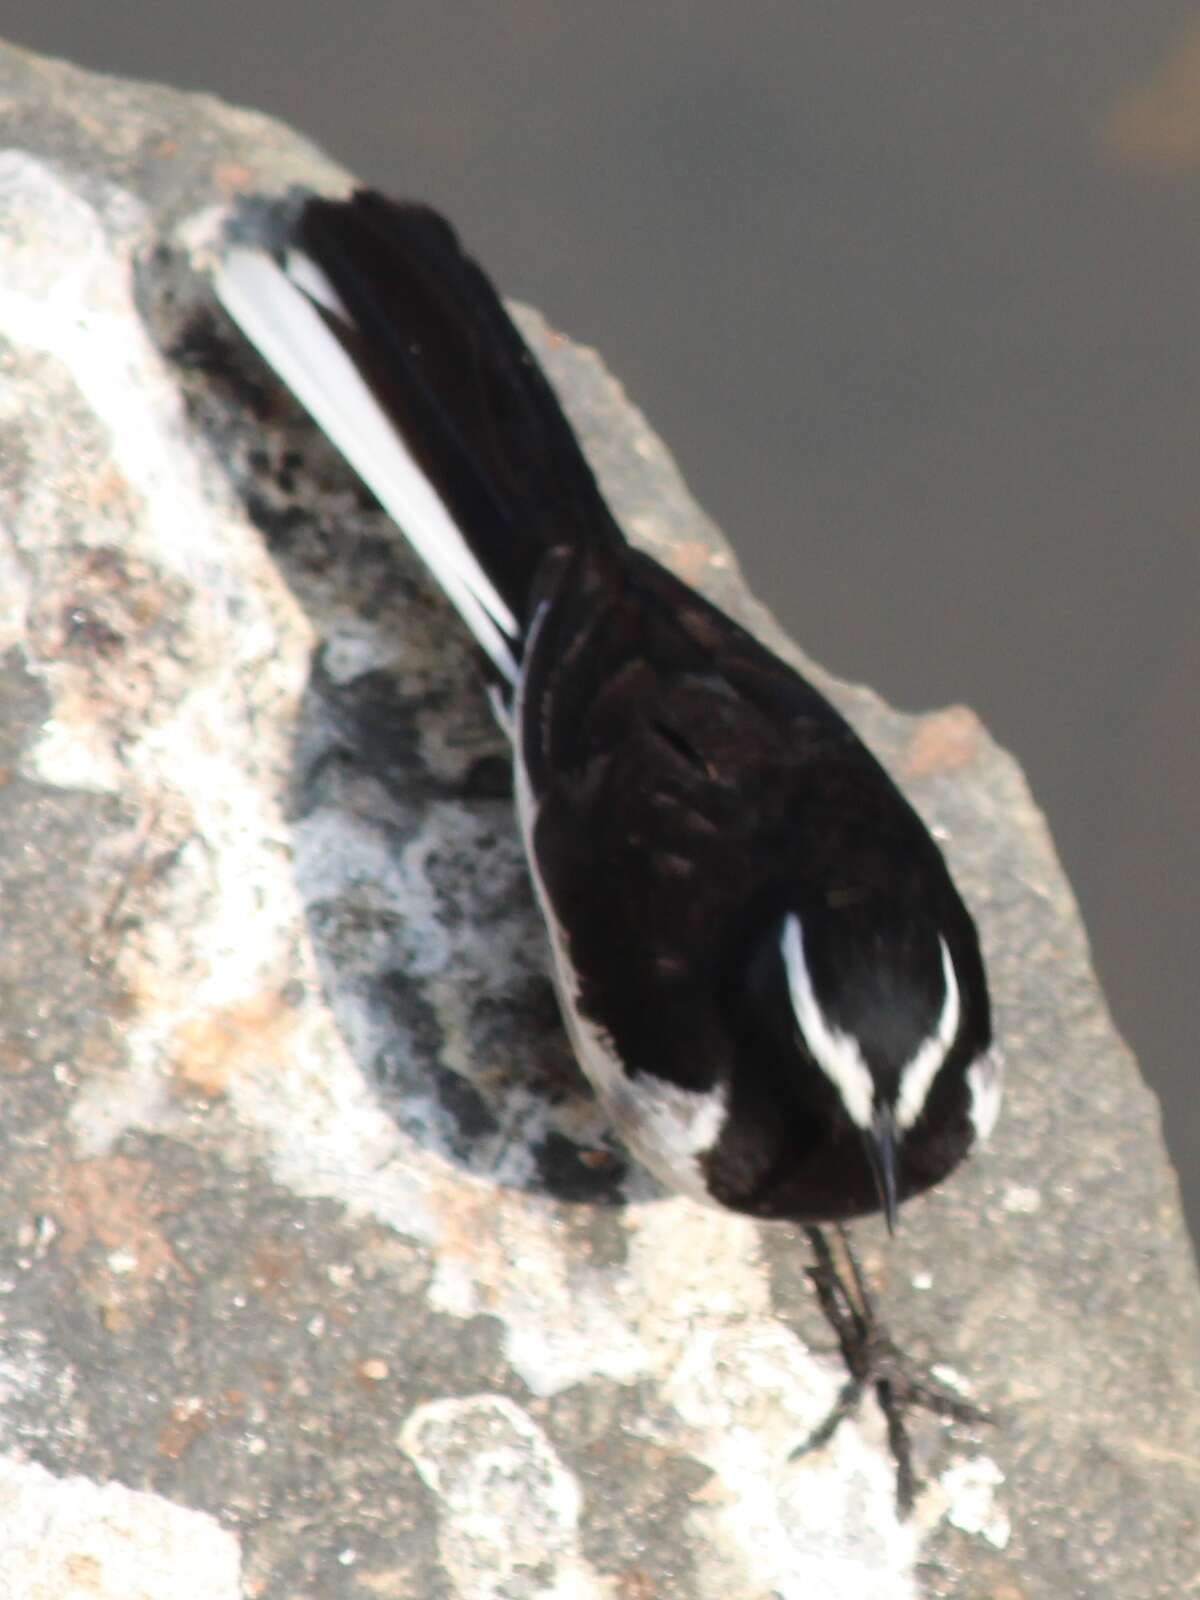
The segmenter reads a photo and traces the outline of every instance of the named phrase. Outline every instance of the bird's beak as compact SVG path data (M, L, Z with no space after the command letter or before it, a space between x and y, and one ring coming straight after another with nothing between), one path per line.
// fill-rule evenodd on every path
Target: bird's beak
M880 1202L890 1234L895 1234L898 1207L897 1184L897 1152L898 1136L893 1112L890 1106L881 1104L876 1109L870 1129L864 1132L867 1153L877 1188Z

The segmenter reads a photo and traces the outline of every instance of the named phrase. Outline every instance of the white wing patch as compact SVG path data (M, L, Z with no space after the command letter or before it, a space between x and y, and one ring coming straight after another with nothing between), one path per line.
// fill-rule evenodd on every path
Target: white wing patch
M286 271L264 251L240 247L228 251L214 281L221 303L381 501L427 565L476 638L508 681L515 684L518 672L511 644L520 634L515 618L473 555L446 506L375 399L348 354L326 324L318 308L349 322L345 307L314 261L296 252L289 254Z
M856 1125L865 1131L871 1128L874 1110L874 1083L857 1041L827 1020L816 997L804 952L802 931L798 917L791 913L784 921L781 945L791 1000L801 1031L817 1065L838 1090L847 1112Z
M939 936L945 992L942 1010L934 1031L923 1043L901 1073L895 1111L896 1121L901 1130L907 1131L919 1118L933 1082L957 1036L961 1015L959 990L953 965L945 940Z

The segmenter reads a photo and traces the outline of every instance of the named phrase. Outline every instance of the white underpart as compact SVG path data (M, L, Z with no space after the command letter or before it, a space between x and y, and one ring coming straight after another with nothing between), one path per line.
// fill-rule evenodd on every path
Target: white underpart
M370 389L318 310L351 321L334 289L312 260L293 251L285 269L263 251L240 247L227 252L214 282L222 304L380 500L414 546L485 651L508 680L516 682L517 668L512 646L519 633L515 618L471 552L445 505L374 398Z
M568 952L566 937L556 917L539 870L533 844L537 810L524 761L523 738L525 673L518 681L512 720L516 807L530 873L551 943L553 979L561 1011L576 1058L626 1146L660 1181L695 1200L714 1205L699 1159L716 1145L726 1118L726 1095L722 1087L706 1092L690 1091L645 1071L632 1078L626 1071L607 1032L582 1013L579 1004L580 985ZM535 656L537 639L548 606L543 600L534 615L523 657L526 673Z
M969 1115L977 1142L981 1143L988 1139L997 1121L1002 1101L1002 1062L998 1051L994 1047L991 1052L974 1063L967 1072L967 1082L970 1095Z
M901 1073L895 1109L896 1121L901 1130L908 1130L919 1118L936 1075L944 1063L957 1035L961 1016L959 991L952 961L945 940L939 937L945 990L943 1007L934 1031L923 1043Z
M805 1041L816 1063L837 1089L851 1119L863 1130L871 1129L874 1111L874 1083L857 1040L828 1021L816 996L804 952L803 937L798 917L792 914L785 918L781 946L793 1009Z

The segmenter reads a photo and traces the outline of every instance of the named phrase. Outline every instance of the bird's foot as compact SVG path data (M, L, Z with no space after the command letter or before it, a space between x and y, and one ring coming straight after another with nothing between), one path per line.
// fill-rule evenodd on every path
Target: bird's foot
M924 1371L894 1343L880 1319L874 1301L845 1230L839 1225L837 1232L847 1268L840 1268L823 1229L812 1227L806 1229L816 1260L809 1274L823 1312L837 1338L849 1377L830 1413L809 1438L792 1453L792 1460L827 1444L842 1423L858 1409L864 1395L873 1388L885 1418L890 1451L896 1464L898 1512L904 1518L912 1511L917 1485L906 1418L914 1410L925 1409L954 1422L976 1425L993 1422L987 1411L966 1401L951 1387Z

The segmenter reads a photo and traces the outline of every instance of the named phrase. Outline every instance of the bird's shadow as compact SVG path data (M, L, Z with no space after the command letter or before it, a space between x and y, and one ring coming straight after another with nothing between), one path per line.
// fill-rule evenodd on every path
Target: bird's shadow
M551 984L545 931L533 897L515 820L508 744L489 709L480 655L399 531L224 315L183 255L161 246L138 269L139 302L149 331L179 377L190 423L205 441L314 631L309 678L299 704L287 801L294 870L324 994L350 1054L406 1136L482 1180L563 1200L612 1205L658 1192L617 1144L571 1053Z

